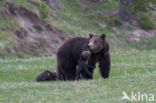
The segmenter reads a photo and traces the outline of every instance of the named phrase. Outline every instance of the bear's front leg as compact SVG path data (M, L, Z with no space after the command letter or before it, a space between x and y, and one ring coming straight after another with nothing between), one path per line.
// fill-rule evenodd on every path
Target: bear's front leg
M100 59L99 66L100 72L103 78L105 79L109 77L110 67L111 69L111 63L110 54L109 53L105 55L104 56L101 60Z

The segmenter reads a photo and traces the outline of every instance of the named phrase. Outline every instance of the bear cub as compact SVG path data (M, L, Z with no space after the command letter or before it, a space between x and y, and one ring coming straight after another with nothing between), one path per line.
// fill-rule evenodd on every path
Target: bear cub
M87 50L89 51L85 51L81 54L78 66L77 73L77 80L84 79L84 78L87 79L91 79L92 77L92 73L87 69L89 69L88 66L89 68L88 62L89 58L91 55L91 51Z
M51 72L47 70L43 72L37 76L36 80L37 82L44 81L52 81L56 80L57 77L56 72Z

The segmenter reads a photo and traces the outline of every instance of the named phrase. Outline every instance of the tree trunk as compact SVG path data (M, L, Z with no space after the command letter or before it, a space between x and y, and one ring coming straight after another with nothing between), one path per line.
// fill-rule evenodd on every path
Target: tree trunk
M120 0L119 3L119 17L121 20L122 21L128 22L131 23L133 19L133 14L130 10L129 8L132 6L132 1L134 0Z

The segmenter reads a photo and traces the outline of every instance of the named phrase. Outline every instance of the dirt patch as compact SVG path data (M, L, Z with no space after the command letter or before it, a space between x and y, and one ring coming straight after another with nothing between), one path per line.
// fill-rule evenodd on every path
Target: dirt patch
M46 3L51 9L58 10L65 8L63 7L65 6L61 5L60 0L40 0Z
M139 26L135 25L131 25L131 30L125 29L122 30L122 32L124 32L128 34L129 35L131 35L129 39L129 42L138 42L143 39L149 38L156 37L156 30L155 29L151 30L145 30L140 28Z
M30 54L32 55L37 52L40 56L41 55L46 53L48 55L56 52L58 45L62 42L63 38L64 40L63 35L68 33L55 27L47 23L40 19L40 17L35 13L21 6L17 6L12 3L7 2L4 6L5 10L3 13L4 16L13 16L18 22L20 26L20 28L14 31L16 43L16 45L12 48L16 51L18 51Z

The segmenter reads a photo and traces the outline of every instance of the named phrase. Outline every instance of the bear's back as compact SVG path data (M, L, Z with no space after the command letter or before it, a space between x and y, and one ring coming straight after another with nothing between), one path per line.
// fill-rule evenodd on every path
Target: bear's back
M77 63L78 58L79 59L81 52L82 54L83 49L85 49L88 43L88 38L76 37L69 39L64 41L58 49L57 53L57 57L61 57L62 59L62 56L69 56L73 58Z

